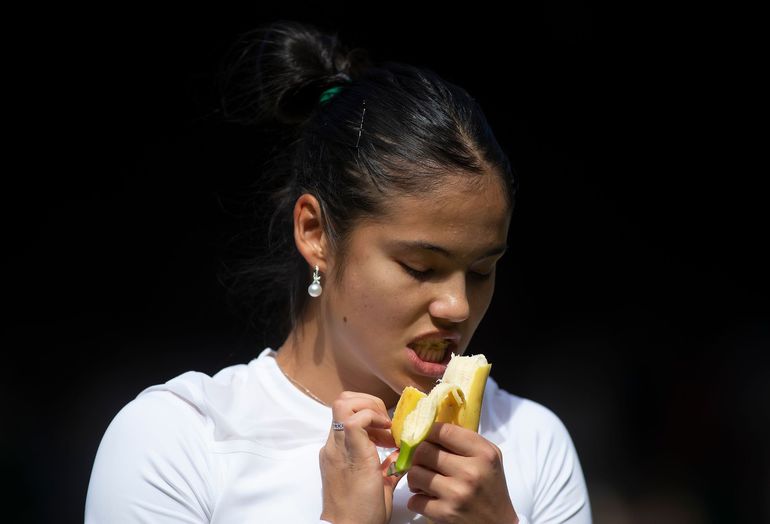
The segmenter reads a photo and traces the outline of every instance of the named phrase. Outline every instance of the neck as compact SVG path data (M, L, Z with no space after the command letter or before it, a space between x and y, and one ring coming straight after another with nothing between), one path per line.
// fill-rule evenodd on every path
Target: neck
M301 323L291 331L284 343L279 348L276 359L283 372L309 390L325 404L329 406L336 400L343 391L350 391L366 393L382 399L388 409L395 407L400 395L366 369L361 361L333 336L333 329L329 328L329 323L323 321L323 309L317 300L311 300Z

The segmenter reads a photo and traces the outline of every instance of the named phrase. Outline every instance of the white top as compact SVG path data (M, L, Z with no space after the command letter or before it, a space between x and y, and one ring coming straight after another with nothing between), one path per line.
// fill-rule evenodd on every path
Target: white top
M114 417L99 446L89 483L85 511L85 523L235 523L256 522L319 523L322 509L322 485L318 453L327 440L332 420L332 409L315 401L296 388L279 369L272 348L267 348L247 364L228 366L211 377L199 372L186 372L164 384L148 387ZM507 484L515 510L523 524L550 523L591 524L591 511L583 473L571 438L559 418L546 407L502 390L490 375L485 390L479 432L502 449ZM391 524L427 523L427 519L406 509L409 497L408 472L395 489ZM378 448L381 461L395 448Z

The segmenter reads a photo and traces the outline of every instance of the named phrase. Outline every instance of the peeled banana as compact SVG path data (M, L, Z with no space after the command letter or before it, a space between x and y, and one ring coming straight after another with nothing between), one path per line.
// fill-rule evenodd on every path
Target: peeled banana
M455 424L478 432L484 389L492 366L483 354L468 356L458 356L453 354L441 380L427 395L411 386L407 386L402 393L392 419L391 432L399 451L398 459L389 469L389 474L403 473L409 469L416 448L429 434L434 422L445 422Z

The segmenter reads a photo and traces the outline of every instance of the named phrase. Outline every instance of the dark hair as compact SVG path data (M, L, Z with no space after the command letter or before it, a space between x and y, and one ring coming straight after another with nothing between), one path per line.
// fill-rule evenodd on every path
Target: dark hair
M391 196L423 194L437 187L450 174L467 174L469 182L480 181L484 173L495 172L501 179L509 206L513 207L516 186L509 160L499 145L478 103L464 89L442 79L432 70L394 62L374 64L365 49L349 49L339 42L337 34L326 34L315 27L294 21L279 20L245 34L237 46L236 58L227 69L222 100L224 115L232 121L257 125L279 136L279 147L273 151L259 182L273 188L267 226L267 246L230 272L235 290L253 306L262 305L262 310L252 309L282 341L299 321L308 298L307 288L312 270L295 247L293 233L293 208L300 194L311 193L321 205L323 224L337 263L335 279L342 278L348 234L359 220L385 213L384 202ZM334 85L341 88L328 102L319 103L321 92Z

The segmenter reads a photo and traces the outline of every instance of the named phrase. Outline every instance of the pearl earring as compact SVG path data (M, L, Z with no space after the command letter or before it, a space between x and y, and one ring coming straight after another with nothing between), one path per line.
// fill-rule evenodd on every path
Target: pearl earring
M313 278L313 282L309 285L308 290L309 295L313 297L317 297L321 295L322 291L322 288L320 284L320 280L319 267L315 264Z

